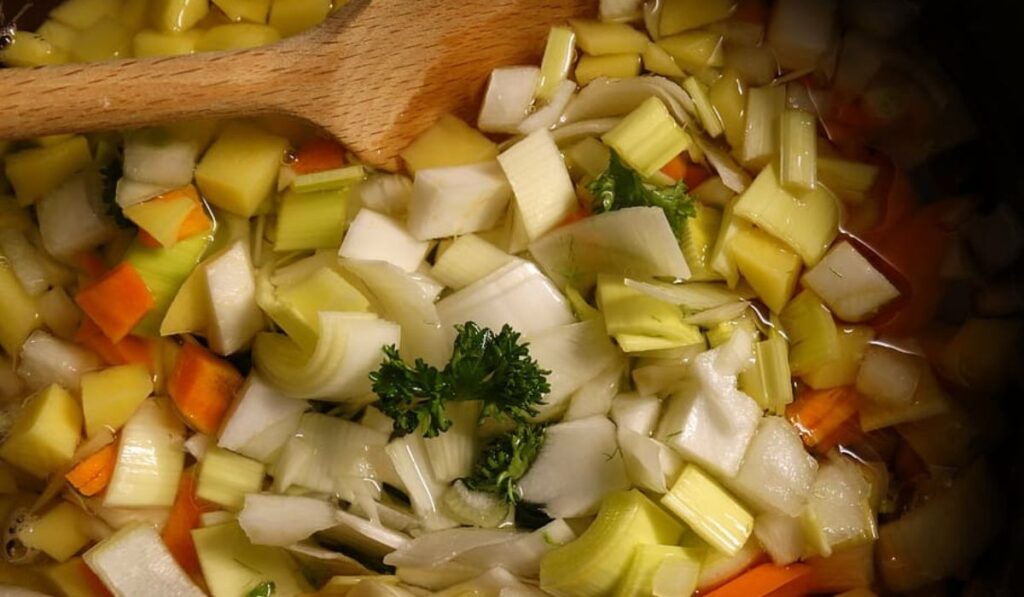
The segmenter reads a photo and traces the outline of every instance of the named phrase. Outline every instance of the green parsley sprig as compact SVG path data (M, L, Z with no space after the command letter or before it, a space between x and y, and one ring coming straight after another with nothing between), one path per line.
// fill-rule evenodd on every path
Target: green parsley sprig
M686 183L680 180L675 186L661 187L645 183L640 174L628 167L613 149L610 155L608 168L587 186L593 197L593 213L608 212L631 207L658 207L663 210L672 229L678 235L685 219L696 215L693 199L688 195Z
M527 472L543 446L545 435L545 428L541 425L521 424L510 431L497 437L485 446L470 475L464 482L470 489L496 494L509 504L515 505L521 498L517 483Z

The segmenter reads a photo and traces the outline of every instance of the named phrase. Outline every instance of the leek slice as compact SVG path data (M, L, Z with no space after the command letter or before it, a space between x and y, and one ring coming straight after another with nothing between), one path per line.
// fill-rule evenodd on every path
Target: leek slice
M719 280L723 277L711 267L712 251L721 226L722 214L718 209L698 203L694 205L696 216L684 220L681 231L680 238L681 247L691 271L690 281L700 281Z
M431 466L437 479L444 483L450 483L456 479L464 478L470 475L477 452L476 429L479 423L481 403L477 402L457 402L445 405L445 410L452 423L448 430L435 437L425 438L424 442Z
M558 123L564 110L572 98L577 88L577 84L570 80L564 80L559 85L555 93L546 105L530 114L518 127L518 133L527 135L537 130L545 129L550 130Z
M469 234L456 239L435 262L431 271L431 275L446 286L455 290L459 290L483 278L512 261L513 257L476 235Z
M631 53L623 53L598 56L584 55L579 61L575 70L575 79L579 85L585 85L595 80L603 77L614 78L626 78L639 76L641 71L641 58L639 54Z
M628 165L646 178L651 177L673 158L686 149L692 141L689 135L681 128L660 99L652 97L645 101L611 130L602 136L602 141L617 152Z
M710 100L708 93L708 88L694 77L690 76L683 81L683 87L692 98L699 118L704 127L704 129L710 137L719 137L724 131L723 125L720 117Z
M274 250L280 252L314 249L333 249L341 242L347 217L347 207L351 193L351 186L338 189L300 193L293 190L288 190L281 199L278 209L274 243Z
M744 130L744 140L740 157L743 163L755 167L761 167L767 164L779 149L779 119L786 107L786 86L769 86L748 88L746 112L746 122Z
M818 156L817 165L817 179L845 201L855 204L860 204L874 185L879 175L879 167L872 164L850 161L835 157Z
M432 531L450 528L458 525L442 513L442 500L446 485L436 477L428 457L424 439L417 434L409 434L393 441L386 446L385 450L398 476L405 486L414 510L420 518L425 529Z
M675 119L684 126L691 126L691 114L695 113L695 109L689 96L675 82L663 77L650 76L627 79L599 79L585 86L567 108L562 118L565 123L584 123L580 121L589 121L595 124L606 121L600 119L623 116L635 110L651 97L655 97L661 100Z
M313 352L306 351L282 334L260 333L253 344L253 357L256 367L271 384L287 395L297 398L313 398L341 402L364 395L370 391L369 373L380 365L383 357L382 346L400 343L400 327L396 324L379 319L373 314L354 314L335 312L321 312L320 317L320 337Z
M750 444L739 472L727 483L738 495L760 510L771 510L791 516L799 516L804 507L818 468L816 460L806 452L797 430L785 418L768 416L762 419L757 432Z
M196 491L197 497L222 506L230 510L239 510L243 506L245 494L258 492L262 487L265 469L262 463L233 453L218 447L209 447L202 456L198 467Z
M754 365L742 373L740 379L740 387L759 403L761 407L775 414L783 414L786 406L793 401L792 377L790 368L788 344L782 337L773 337L757 343L754 347Z
M540 69L536 76L535 90L531 92L531 100L534 95L542 101L548 101L553 97L562 81L566 79L575 56L576 35L573 30L560 26L555 26L550 29ZM529 108L529 101L525 107Z
M684 347L696 345L704 348L704 338L697 327L685 323L682 310L670 303L658 300L640 291L630 288L621 277L602 275L598 277L597 292L597 301L603 315L607 334L615 338L625 352Z
M856 322L866 321L875 315L881 307L900 296L899 290L848 242L844 241L835 245L821 261L818 265L808 271L802 281L812 289L845 321Z
M802 375L836 359L840 354L838 330L832 315L812 291L804 290L788 304L780 314L780 319L791 342L789 356L790 368L794 375Z
M172 595L178 597L202 597L206 594L198 588L177 563L154 528L145 524L137 523L123 528L85 553L83 559L108 589L119 595Z
M168 401L152 399L143 402L122 429L118 450L117 462L103 502L104 507L146 507L169 506L173 504L184 465L184 427Z
M779 132L781 162L779 172L779 180L782 186L793 192L802 192L814 189L817 185L817 125L815 117L807 111L788 109L782 112Z
M696 588L700 568L704 555L704 550L697 548L685 548L673 545L639 545L636 550L624 577L615 592L615 597L671 597L692 595Z
M530 241L534 241L560 223L577 208L576 195L567 168L549 131L541 129L530 134L498 156L498 160L513 190L518 215Z
M358 164L335 169L299 175L298 174L291 185L293 190L299 193L309 193L338 190L350 187L362 181L365 177L365 170L363 166Z
M498 67L492 71L477 122L478 127L481 131L495 133L515 133L522 122L526 117L533 102L535 90L541 80L541 69L533 66ZM563 79L568 71L568 64L560 61L553 70L551 80L559 81ZM562 28L553 28L550 35L555 36L555 29L566 30ZM572 51L572 41L568 51Z
M566 597L581 597L609 594L625 574L628 563L639 545L675 545L684 531L682 526L637 490L609 494L603 501L596 519L579 538L549 552L541 561L540 577L541 589L551 594Z
M445 493L443 499L446 513L459 523L485 528L497 528L509 520L510 506L499 497L491 493L470 490L461 480L457 480Z
M752 516L727 492L696 465L688 464L669 493L662 498L661 503L687 523L698 535L716 549L730 555L735 555L743 546L752 533L754 521Z

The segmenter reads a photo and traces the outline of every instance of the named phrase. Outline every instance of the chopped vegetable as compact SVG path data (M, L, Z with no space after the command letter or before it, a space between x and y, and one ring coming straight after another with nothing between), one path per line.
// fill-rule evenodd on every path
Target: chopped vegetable
M132 330L155 305L154 297L137 270L128 263L123 263L109 272L104 277L80 291L76 297L76 301L83 310L100 328L111 341L117 343L129 334Z
M401 152L401 156L410 172L414 174L422 169L471 164L493 159L498 156L498 147L482 134L468 126L465 122L452 115L444 115L435 124Z
M852 387L842 386L824 390L802 392L795 401L786 408L786 415L800 433L806 446L821 454L827 453L830 449L846 439L851 423L858 432L856 417L862 399Z
M738 229L732 237L728 249L738 271L772 312L779 313L785 308L795 288L801 269L800 257L769 235L759 229L750 227ZM722 226L727 226L728 210ZM724 234L728 238L729 230Z
M760 510L776 511L791 516L798 516L802 511L818 466L813 457L807 454L795 428L783 418L770 416L762 419L757 432L750 444L739 472L727 484L741 497Z
M804 290L785 306L778 316L790 341L789 362L791 371L796 375L802 375L836 359L840 353L838 329L829 311L812 291Z
M566 166L550 133L544 129L532 133L499 155L497 159L507 177L515 198L515 214L529 241L536 240L562 222L577 206L576 195Z
M265 469L263 464L245 457L230 452L218 447L210 447L202 457L198 465L196 483L196 497L217 504L231 510L241 510L246 493L258 493L262 487Z
M736 8L737 2L733 0L667 0L661 10L659 33L663 36L672 35L687 30L701 27L729 17Z
M83 374L81 381L81 400L84 417L86 435L91 437L104 429L116 431L130 418L138 407L153 391L153 384L149 370L144 365L135 364L112 367L101 371Z
M641 176L623 163L616 151L612 149L608 169L587 186L594 199L593 206L594 213L603 213L633 207L658 207L664 212L669 223L677 234L681 232L687 218L695 217L696 213L692 198L687 195L687 185L681 181L668 188L660 188L645 184Z
M203 597L203 593L177 564L153 527L142 523L136 523L124 527L85 553L83 557L89 568L99 576L107 587L117 594L148 594L177 595L183 597Z
M614 593L618 597L635 597L677 595L692 595L695 590L700 567L704 554L702 549L663 545L638 545L625 576Z
M211 435L217 432L237 389L241 386L243 379L236 369L229 363L217 357L197 344L187 342L179 353L168 382L168 392L180 412L191 425L200 431Z
M518 425L511 431L497 437L484 447L472 472L464 481L469 489L495 494L510 504L518 503L521 496L517 483L527 472L543 446L545 434L543 426L527 425Z
M4 157L5 174L16 194L19 204L30 205L62 185L74 175L87 167L92 159L87 139L82 136L74 136L57 144L46 147L32 148L9 154Z
M42 325L41 317L34 301L21 284L6 257L0 255L0 310L5 314L0 323L0 347L9 355L17 354L21 346L33 331Z
M602 136L602 141L618 153L624 162L644 177L650 177L673 158L687 148L691 142L690 136L681 128L660 99L651 96L613 128Z
M290 190L283 196L278 211L274 249L279 252L313 249L333 249L339 245L344 232L350 192L349 187L340 189L301 193Z
M789 345L782 337L774 336L754 344L754 365L740 375L740 388L756 400L761 407L774 414L782 414L793 399L792 377L789 360Z
M174 502L183 468L185 455L182 448L184 437L183 425L165 400L151 399L142 403L123 428L119 442L117 462L103 502L105 507L160 507L171 506Z
M816 266L807 271L803 278L803 283L817 293L841 319L851 322L860 322L871 318L886 304L900 296L899 290L848 242L844 241L835 245Z
M425 240L462 235L492 229L506 210L512 191L499 164L493 161L463 166L423 169L417 172L410 201L407 229L416 239Z
M636 53L642 52L649 42L645 35L627 24L621 23L612 23L589 20L574 19L569 21L576 35L576 43L588 54L595 56L601 56L613 54Z
M576 81L581 85L585 85L595 80L603 77L616 78L626 78L639 76L641 72L641 55L633 53L620 53L600 56L583 55L577 64L574 74Z
M235 214L250 217L258 211L265 200L269 198L274 187L281 162L288 144L286 139L267 133L250 125L232 125L224 130L205 154L195 170L195 178L201 192L214 205Z
M623 279L616 276L602 275L598 278L597 301L603 316L607 333L615 338L621 349L626 353L693 346L704 347L704 339L697 327L686 323L682 310L670 303L662 301L629 287Z
M254 545L249 540L236 521L195 529L192 534L202 571L212 597L238 597L240 588L243 594L270 581L283 596L303 593L308 589L308 585L294 561L284 548Z
M359 183L365 178L366 170L361 164L350 165L333 169L305 173L299 172L297 176L292 180L290 185L293 190L299 193L311 193L349 188Z
M656 42L659 46L671 55L683 70L690 72L699 71L707 67L719 67L723 65L722 40L722 35L708 31L688 31L669 37L663 37Z
M708 597L775 597L790 596L794 597L806 594L810 586L810 567L803 564L793 564L786 566L779 566L772 564L763 564L754 568L722 586L708 593Z
M77 507L68 502L62 501L37 518L21 525L17 531L17 537L27 548L40 550L58 562L64 562L84 547L90 540L83 527L86 523L85 514Z
M332 139L321 137L314 137L301 145L295 154L295 158L291 165L295 172L300 175L333 170L343 167L346 163L344 149L341 145Z
M779 170L779 182L785 188L793 192L802 192L814 189L817 185L817 129L815 116L802 110L787 109L782 112L779 132L781 164Z
M733 556L743 547L753 530L753 517L730 495L696 465L688 464L684 468L680 476L668 494L662 498L661 504L685 521L698 535L716 549Z
M561 82L567 78L575 55L576 34L571 29L560 26L554 26L549 31L544 53L541 62L540 70L536 73L534 86L536 90L531 89L530 100L525 102L525 107L527 111L534 95L542 101L550 101L554 96Z
M527 115L534 101L534 93L542 79L541 69L533 66L498 67L492 71L477 121L478 127L481 131L495 133L515 133ZM573 44L568 42L568 54L561 54L562 58L553 58L557 64L552 69L551 78L560 82L568 71L568 66ZM569 31L555 26L548 37L554 38L557 31Z
M82 423L81 411L75 399L60 386L53 385L31 396L19 413L0 447L0 457L36 477L43 478L62 469L71 462L80 438Z
M69 483L84 496L91 497L105 490L112 477L117 458L118 451L116 443L111 443L86 458L77 464L64 476Z

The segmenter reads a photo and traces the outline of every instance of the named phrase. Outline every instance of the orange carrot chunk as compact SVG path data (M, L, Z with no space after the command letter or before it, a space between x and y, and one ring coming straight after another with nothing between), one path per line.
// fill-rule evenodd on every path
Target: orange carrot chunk
M106 446L78 463L64 478L80 493L85 496L93 496L103 491L109 483L114 471L118 453L116 441Z
M772 564L763 564L745 572L724 585L708 593L707 597L799 597L810 593L811 567L804 564L793 564L786 566L779 566Z
M813 391L806 391L785 409L787 417L800 433L806 446L820 453L824 453L839 443L855 436L850 426L854 425L860 432L855 419L860 405L860 398L856 391L849 386Z
M128 335L135 326L155 304L154 297L137 271L129 263L122 263L94 283L82 289L76 297L76 301L83 310L98 326L111 341L118 342Z
M109 365L139 364L144 365L153 372L154 366L152 340L132 335L127 336L117 343L111 342L93 321L85 317L75 337L76 342L88 348L99 355L104 362Z
M194 471L190 469L182 473L177 494L166 523L160 535L174 558L186 573L194 579L201 579L202 575L198 558L191 534L192 530L199 527L202 513L210 511L214 509L202 503L195 495L196 488Z
M201 432L212 435L217 431L225 414L233 399L235 393L243 381L241 374L228 362L215 356L198 344L186 343L180 352L168 382L168 391L177 408L192 427Z
M74 256L74 262L77 267L82 270L88 279L92 280L101 277L107 270L107 266L99 253L94 250L90 250L80 252Z
M687 172L687 162L681 153L670 160L670 161L661 168L660 172L675 181L683 180Z
M293 170L300 175L339 168L345 165L344 148L333 140L320 137L316 137L303 144L297 152L295 161L291 165Z

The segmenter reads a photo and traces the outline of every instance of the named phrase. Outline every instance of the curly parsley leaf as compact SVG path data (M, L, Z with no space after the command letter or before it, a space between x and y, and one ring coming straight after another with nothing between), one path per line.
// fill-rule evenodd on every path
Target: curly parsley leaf
M518 425L511 431L497 437L485 446L470 475L464 482L471 489L495 494L514 506L521 498L518 482L527 472L543 446L545 437L545 426L524 423Z
M452 393L449 379L440 371L419 359L411 367L402 360L395 345L384 347L385 358L380 368L369 375L374 389L379 398L381 411L395 421L395 430L402 434L411 433L421 427L425 437L434 437L450 428L451 422L445 410L445 402L450 399Z
M657 207L663 210L672 229L678 235L686 218L696 216L693 200L687 193L687 187L683 180L671 187L658 187L644 182L640 174L625 165L614 150L612 149L608 168L587 186L593 197L593 213L608 212L631 207Z

